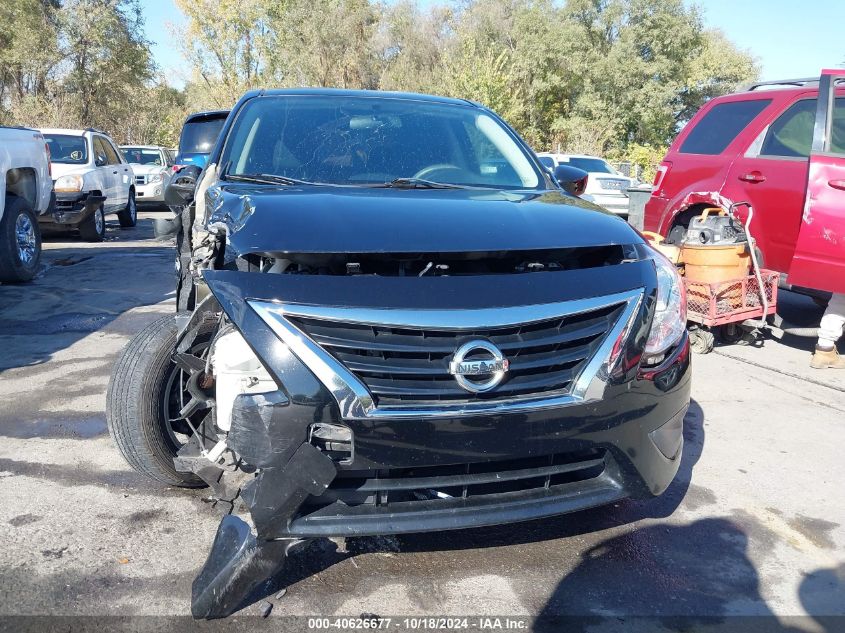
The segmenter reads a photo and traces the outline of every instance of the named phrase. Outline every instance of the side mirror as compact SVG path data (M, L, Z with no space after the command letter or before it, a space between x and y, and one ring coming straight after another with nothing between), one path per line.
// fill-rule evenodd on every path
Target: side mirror
M169 183L165 189L165 203L172 206L184 206L190 204L194 198L194 194L199 178L201 172L200 168L194 165L189 165L182 168L173 175Z
M572 195L579 196L585 192L588 178L588 173L578 168L566 165L558 165L555 169L553 173L555 179L561 188Z
M95 165L98 166L105 166L107 163L107 159L105 155L97 153L95 159Z

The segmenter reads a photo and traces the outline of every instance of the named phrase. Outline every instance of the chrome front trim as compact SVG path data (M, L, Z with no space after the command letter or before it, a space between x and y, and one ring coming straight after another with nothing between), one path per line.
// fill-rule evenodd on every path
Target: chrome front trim
M315 375L333 395L339 406L341 415L345 419L356 419L370 417L375 408L374 401L365 385L341 363L286 319L277 311L277 304L254 301L247 302L272 330Z
M601 399L621 348L616 343L628 337L643 297L643 288L594 298L535 305L465 310L411 310L320 306L251 300L247 302L270 328L315 375L333 395L344 419L451 417L458 415L473 415L521 412L561 407ZM395 405L376 407L374 398L362 381L329 353L292 323L287 317L302 317L355 324L447 330L455 331L505 327L530 323L587 312L624 303L623 311L606 336L600 347L578 376L567 394L551 396L516 397L505 400L423 406L415 405Z

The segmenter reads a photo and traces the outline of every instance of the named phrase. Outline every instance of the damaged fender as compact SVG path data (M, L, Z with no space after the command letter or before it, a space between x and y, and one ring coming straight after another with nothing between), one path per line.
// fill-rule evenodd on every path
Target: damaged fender
M225 513L206 563L194 582L192 594L192 612L195 618L218 618L230 615L250 602L251 596L282 568L287 547L300 540L290 536L288 529L299 508L309 495L320 496L336 476L336 466L329 457L307 442L309 426L315 422L313 403L324 399L327 409L332 397L309 372L295 371L285 372L284 368L299 362L271 332L237 295L217 285L213 297L205 305L221 308L244 335L250 346L261 350L260 359L271 368L278 384L280 373L291 377L293 383L268 393L242 394L235 398L226 445L233 450L236 461L225 456L215 458L213 447L217 439L207 423L181 451L175 461L178 469L193 471L210 486L217 507ZM184 349L197 323L209 317L207 313L186 326L178 349ZM245 507L250 513L254 529L241 519L228 515L239 507Z

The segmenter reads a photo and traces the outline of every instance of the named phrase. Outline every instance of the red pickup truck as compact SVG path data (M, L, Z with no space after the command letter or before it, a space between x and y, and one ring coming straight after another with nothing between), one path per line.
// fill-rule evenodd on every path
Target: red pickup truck
M784 282L789 286L832 292L845 293L845 69L825 70L817 78L758 83L744 91L717 98L707 103L681 131L658 169L651 197L645 208L645 229L675 238L703 208L746 201L754 205L753 232L765 267L789 274Z

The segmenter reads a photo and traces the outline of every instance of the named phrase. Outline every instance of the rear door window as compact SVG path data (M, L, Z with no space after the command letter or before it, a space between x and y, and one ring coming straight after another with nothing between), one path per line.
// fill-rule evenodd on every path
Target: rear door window
M793 104L770 125L763 141L760 151L760 156L808 158L811 150L817 103L817 99L804 99Z
M100 137L93 137L93 143L95 158L95 165L101 167L108 164L108 158L104 143Z
M722 153L727 147L748 124L752 121L771 103L771 99L759 99L722 103L711 108L689 133L680 148L679 153L714 155Z
M835 99L835 105L833 113L830 136L830 144L829 151L834 154L845 155L845 97L840 97Z
M108 164L113 165L122 163L117 152L113 145L106 139L100 139L101 141L107 157Z
M180 139L179 154L204 153L210 153L225 122L225 117L221 118L201 119L187 122L183 127Z

